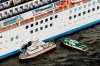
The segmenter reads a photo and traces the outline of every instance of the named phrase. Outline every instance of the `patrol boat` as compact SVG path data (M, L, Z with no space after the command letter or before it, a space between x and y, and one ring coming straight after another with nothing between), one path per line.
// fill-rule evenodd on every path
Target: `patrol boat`
M88 49L87 45L85 45L81 43L80 43L77 41L70 38L61 38L60 41L61 43L67 46L80 50L85 52L89 50Z
M14 54L20 52L20 50L21 46L22 46L35 38L39 38L42 41L49 41L61 36L63 36L67 34L69 34L76 31L90 26L95 24L100 23L100 0L0 0L0 59L2 59L9 56Z
M52 42L45 42L47 43L40 41L36 41L32 42L32 43L29 47L25 48L27 49L25 50L21 53L20 52L19 59L26 59L33 58L41 54L51 50L55 48L56 48L56 44L55 44Z

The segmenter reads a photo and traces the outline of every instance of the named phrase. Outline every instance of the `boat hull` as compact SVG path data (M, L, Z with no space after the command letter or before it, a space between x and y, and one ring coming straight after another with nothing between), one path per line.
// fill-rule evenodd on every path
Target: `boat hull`
M52 46L40 51L35 53L28 56L25 56L24 58L23 54L24 53L20 54L19 59L26 59L33 58L39 55L51 50L57 47L55 46L57 45L52 45Z

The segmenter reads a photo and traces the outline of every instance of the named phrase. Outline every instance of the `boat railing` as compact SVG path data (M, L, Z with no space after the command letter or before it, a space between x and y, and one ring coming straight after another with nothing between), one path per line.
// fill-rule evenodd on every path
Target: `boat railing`
M72 8L76 6L77 5L81 5L83 2L83 4L88 2L92 0L83 0L79 2L73 3L70 2L70 3L67 2L66 4L66 0L64 0L56 5L58 5L58 7L53 11L56 13L60 12L64 10Z
M0 0L0 3L2 3L10 0Z
M21 21L20 22L20 26L26 24L34 21L34 17L28 19Z
M12 29L19 26L19 22L13 24L6 26L5 26L1 28L0 29L0 33L6 31L10 29Z
M34 5L34 2L32 1L30 3L23 4L0 12L0 21L9 18L16 15L18 15L26 12L46 5L54 2L54 1L46 3L41 5L37 6ZM32 5L32 6L29 5ZM33 6L33 7L32 7Z
M13 1L8 1L1 3L0 4L0 11L1 11L14 7L25 3L28 2L33 1L31 0L26 1L28 0L11 0Z

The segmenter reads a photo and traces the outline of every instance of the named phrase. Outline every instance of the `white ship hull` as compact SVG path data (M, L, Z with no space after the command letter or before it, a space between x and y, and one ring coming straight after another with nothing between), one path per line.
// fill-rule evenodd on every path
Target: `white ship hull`
M1 33L0 34L1 35L3 36L1 40L0 38L0 42L4 43L2 44L0 44L0 59L4 58L8 56L16 53L20 51L19 50L23 44L24 44L30 41L36 39L34 38L39 38L39 40L48 41L64 35L71 33L84 28L92 25L98 23L100 23L100 9L97 9L97 5L98 6L100 7L100 3L99 3L94 6L90 5L92 6L85 8L80 9L82 10L77 10L77 12L75 12L69 13L71 9L73 12L76 7L77 9L81 6L82 8L84 4L82 5L77 6L67 10L62 11L44 18L37 20L37 21L26 24L15 28ZM86 14L85 15L81 14L81 16L79 16L76 14L83 13L83 11L86 11ZM87 13L87 10L90 9L91 11L90 13ZM40 20L43 20L43 22L41 25L40 22L39 24ZM29 26L33 23L34 25L33 27L31 27ZM95 8L95 11L93 11L92 12L92 8ZM39 22L38 23L38 25L35 25L35 23L35 22ZM72 19L69 19L69 16L72 16ZM11 37L13 37L13 41L10 40ZM77 15L75 19L74 17L74 14ZM50 21L50 17L53 17L52 21L51 19ZM47 23L46 21L45 23L45 19L48 19ZM43 27L42 31L41 29L40 31L40 27ZM31 32L30 34L31 30L33 30L33 31L32 35ZM16 37L17 36L20 38L16 39ZM28 25L28 27L26 30L26 26ZM45 28L45 25L47 25L47 28ZM57 15L57 18L54 17ZM34 30L37 29L37 31ZM49 25L52 24L51 26Z

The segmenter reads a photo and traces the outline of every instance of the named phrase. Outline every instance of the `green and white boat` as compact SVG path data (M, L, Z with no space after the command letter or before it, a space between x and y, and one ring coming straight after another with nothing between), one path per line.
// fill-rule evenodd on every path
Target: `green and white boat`
M88 50L88 47L87 46L82 44L77 41L70 38L61 38L60 41L61 43L68 46L79 50L84 51L84 52Z

